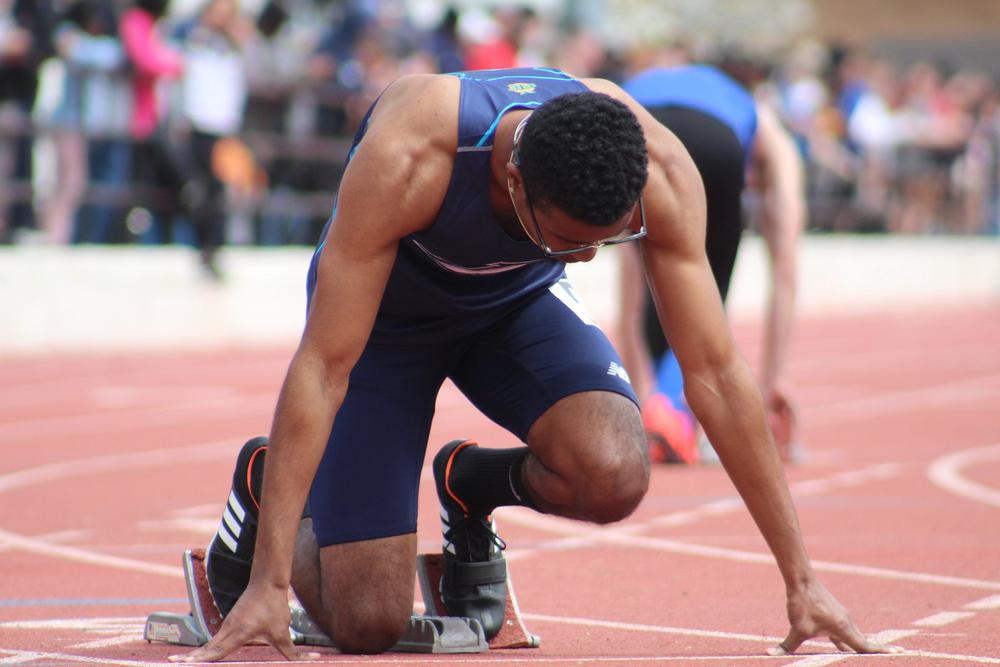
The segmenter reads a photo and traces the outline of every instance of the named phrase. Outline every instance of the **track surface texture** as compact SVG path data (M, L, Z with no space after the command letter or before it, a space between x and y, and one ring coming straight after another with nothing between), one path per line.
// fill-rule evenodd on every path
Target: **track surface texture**
M789 363L799 402L804 460L786 468L810 552L825 583L850 608L861 630L906 649L900 656L839 655L828 641L807 642L794 656L765 655L787 632L782 584L767 549L721 468L711 465L655 467L649 494L632 518L602 529L519 509L499 510L497 517L526 626L542 638L542 647L459 656L388 655L358 658L320 649L323 663L602 665L611 664L774 665L943 665L1000 664L1000 308L977 306L834 318L808 317L798 323ZM265 433L291 349L0 359L0 665L160 665L179 648L142 641L142 623L150 611L187 611L179 559L184 548L204 546L215 530L228 490L232 461L245 438ZM427 461L442 444L456 437L475 438L487 446L513 446L514 438L480 416L451 385L442 390ZM421 487L420 551L440 549L439 523L428 468ZM266 647L248 647L229 658L234 662L280 663L280 655ZM757 328L736 326L737 337L749 360L758 358Z

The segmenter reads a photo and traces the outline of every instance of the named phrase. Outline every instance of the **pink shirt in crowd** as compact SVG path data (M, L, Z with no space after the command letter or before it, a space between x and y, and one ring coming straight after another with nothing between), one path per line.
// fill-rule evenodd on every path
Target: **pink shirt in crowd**
M121 19L120 32L124 48L132 65L133 107L131 126L133 138L141 140L149 137L155 130L158 124L159 108L157 97L157 82L164 77L176 77L180 75L183 63L181 55L170 49L161 41L156 30L156 19L149 13L137 8L126 10Z

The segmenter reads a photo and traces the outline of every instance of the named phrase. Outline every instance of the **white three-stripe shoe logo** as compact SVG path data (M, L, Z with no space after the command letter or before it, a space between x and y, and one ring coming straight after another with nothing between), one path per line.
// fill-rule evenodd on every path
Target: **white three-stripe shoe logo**
M242 529L242 523L246 516L246 512L233 491L231 491L218 531L218 536L234 554L237 552L238 542Z
M440 517L442 532L443 534L447 534L451 527L448 518L448 512L444 507L440 507ZM455 547L451 542L446 539L443 542L443 549L455 556Z

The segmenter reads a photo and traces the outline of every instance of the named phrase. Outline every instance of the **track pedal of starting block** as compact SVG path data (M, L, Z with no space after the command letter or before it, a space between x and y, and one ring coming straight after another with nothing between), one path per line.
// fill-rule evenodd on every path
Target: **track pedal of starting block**
M170 644L197 647L204 645L210 639L202 626L197 622L192 614L183 614L167 612L154 612L148 616L145 624L143 636L145 640L165 642Z
M205 549L189 549L184 552L182 559L183 572L191 610L187 615L168 612L155 612L149 615L144 630L144 638L148 641L158 641L187 646L202 646L221 628L222 616L216 607L209 588L205 567Z
M529 632L525 626L519 610L510 574L508 568L507 589L507 600L503 624L497 635L487 643L491 649L508 648L536 648L540 646L540 637ZM440 584L443 568L443 555L439 553L421 554L417 556L417 575L427 615L440 617L450 617L440 594Z
M396 652L415 653L479 653L488 651L490 647L486 640L482 625L476 620L467 618L435 616L423 616L413 615L404 635L390 651Z

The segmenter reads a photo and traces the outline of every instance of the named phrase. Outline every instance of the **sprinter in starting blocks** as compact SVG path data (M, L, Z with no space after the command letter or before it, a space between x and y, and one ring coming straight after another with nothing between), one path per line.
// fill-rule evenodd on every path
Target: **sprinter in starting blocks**
M523 623L509 575L507 581L507 602L501 631L491 640L487 642L481 623L476 619L450 616L441 598L439 584L443 568L441 554L422 554L417 557L417 575L424 602L426 615L412 615L407 631L391 651L411 653L479 653L502 648L534 648L540 645L539 637L528 632ZM189 613L155 612L148 616L144 630L144 639L178 645L196 647L204 645L222 626L222 617L211 594L206 573L204 549L189 549L184 552L182 564L191 609ZM296 645L333 647L333 643L316 626L301 607L291 603L292 619L289 632Z

